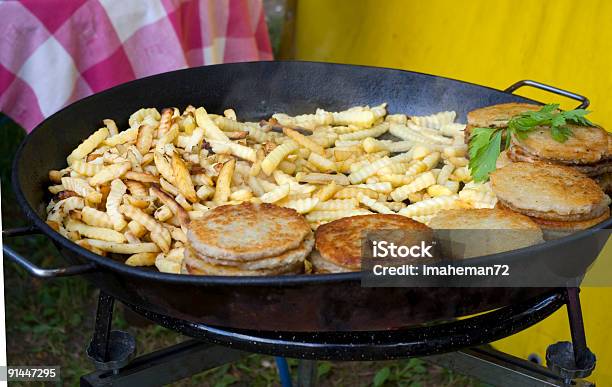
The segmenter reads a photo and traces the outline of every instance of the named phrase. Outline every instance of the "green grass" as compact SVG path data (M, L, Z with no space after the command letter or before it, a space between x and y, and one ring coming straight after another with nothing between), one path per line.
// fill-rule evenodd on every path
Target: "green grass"
M8 362L12 365L61 365L62 386L78 385L80 376L93 371L93 366L86 357L84 350L91 337L98 291L89 283L78 277L42 281L30 277L25 271L13 264L4 262ZM317 366L318 382L319 386L474 386L478 384L472 380L416 359L399 361L373 362L319 362ZM264 386L280 385L273 357L260 355L252 355L238 362L204 372L173 384L177 386L202 386L221 387L233 385ZM27 225L19 210L10 187L10 168L16 148L24 136L22 129L0 114L0 170L2 194L2 221L5 228ZM139 326L120 304L115 309L114 328L130 331L136 338L138 353L142 354L184 341L185 337L156 325ZM62 266L63 262L52 244L42 237L22 237L3 241L42 266ZM289 359L289 365L294 376L297 370L297 360Z

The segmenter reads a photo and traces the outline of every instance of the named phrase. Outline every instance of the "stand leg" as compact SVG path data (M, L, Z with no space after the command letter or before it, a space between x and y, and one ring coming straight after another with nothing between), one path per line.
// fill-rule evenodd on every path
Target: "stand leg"
M314 387L316 384L316 369L317 369L315 360L300 360L298 366L298 374L297 387Z
M567 289L567 310L573 346L573 350L575 362L578 368L586 368L588 360L586 339L579 295L579 288L573 287Z
M99 297L96 315L95 325L93 337L91 344L91 356L96 360L102 362L108 361L109 342L111 327L113 313L114 301L113 297L101 291Z

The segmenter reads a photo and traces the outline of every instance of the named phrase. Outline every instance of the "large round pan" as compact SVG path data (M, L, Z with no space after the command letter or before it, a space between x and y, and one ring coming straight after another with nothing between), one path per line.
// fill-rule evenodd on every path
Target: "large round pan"
M488 105L506 102L524 102L529 100L507 92L449 79L419 73L379 68L306 62L260 62L201 67L162 74L131 82L78 101L47 119L28 135L17 153L13 168L13 184L19 205L33 224L33 229L50 237L72 267L42 271L7 247L5 253L28 269L32 274L45 277L82 274L102 290L118 299L162 315L224 327L262 330L315 331L383 330L448 319L493 309L542 295L548 290L540 288L361 288L359 273L250 278L173 275L127 266L120 262L94 254L65 239L44 223L48 169L65 168L66 157L75 146L100 126L103 118L112 118L122 127L126 127L129 115L141 107L204 106L211 112L221 112L228 107L235 108L241 119L258 120L279 111L294 114L311 112L318 107L336 111L354 105L388 103L389 112L425 114L443 110L455 110L462 121L469 110ZM555 251L561 254L569 244L586 243L589 234L582 233L556 242L483 258L492 263L511 263L529 270L531 263L541 253ZM543 85L528 83L579 100L586 106L589 102L583 97ZM607 227L612 220L598 226Z

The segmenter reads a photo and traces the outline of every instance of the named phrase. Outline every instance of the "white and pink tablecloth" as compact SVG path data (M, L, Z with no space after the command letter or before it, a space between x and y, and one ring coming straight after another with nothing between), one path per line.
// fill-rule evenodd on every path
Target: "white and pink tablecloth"
M273 59L261 0L21 0L17 1L0 1L0 110L9 116L29 131L44 119L68 104L89 95L130 80L154 74L182 68L219 63Z

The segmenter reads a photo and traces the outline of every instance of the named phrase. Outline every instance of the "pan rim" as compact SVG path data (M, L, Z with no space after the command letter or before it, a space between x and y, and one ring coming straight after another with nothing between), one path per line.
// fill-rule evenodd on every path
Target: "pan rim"
M453 81L462 84L467 84L501 93L506 92L494 88L451 78L413 71L382 67L324 62L291 60L293 61L269 61L245 62L211 65L177 70L153 75L121 84L74 102L48 117L35 127L25 138L19 146L12 164L11 179L17 202L29 220L46 236L63 247L94 263L104 269L142 278L169 283L209 286L227 285L232 286L291 286L308 285L326 283L361 281L361 272L306 275L307 274L271 276L202 276L164 273L151 271L129 266L115 260L95 254L64 237L51 228L36 212L26 199L19 183L19 162L23 155L23 151L35 134L45 123L74 105L85 101L91 98L99 98L105 94L119 91L123 88L128 87L151 78L160 77L181 72L187 72L206 67L257 65L269 63L289 63L293 65L303 64L352 68L356 67L381 70L393 72L417 74L428 77ZM585 238L600 230L612 225L612 218L609 219L589 229L580 231L566 237L536 245L505 252L473 258L474 260L492 262L496 260L504 260L524 254L528 251L533 254ZM520 96L516 96L526 101L541 104L541 102Z

